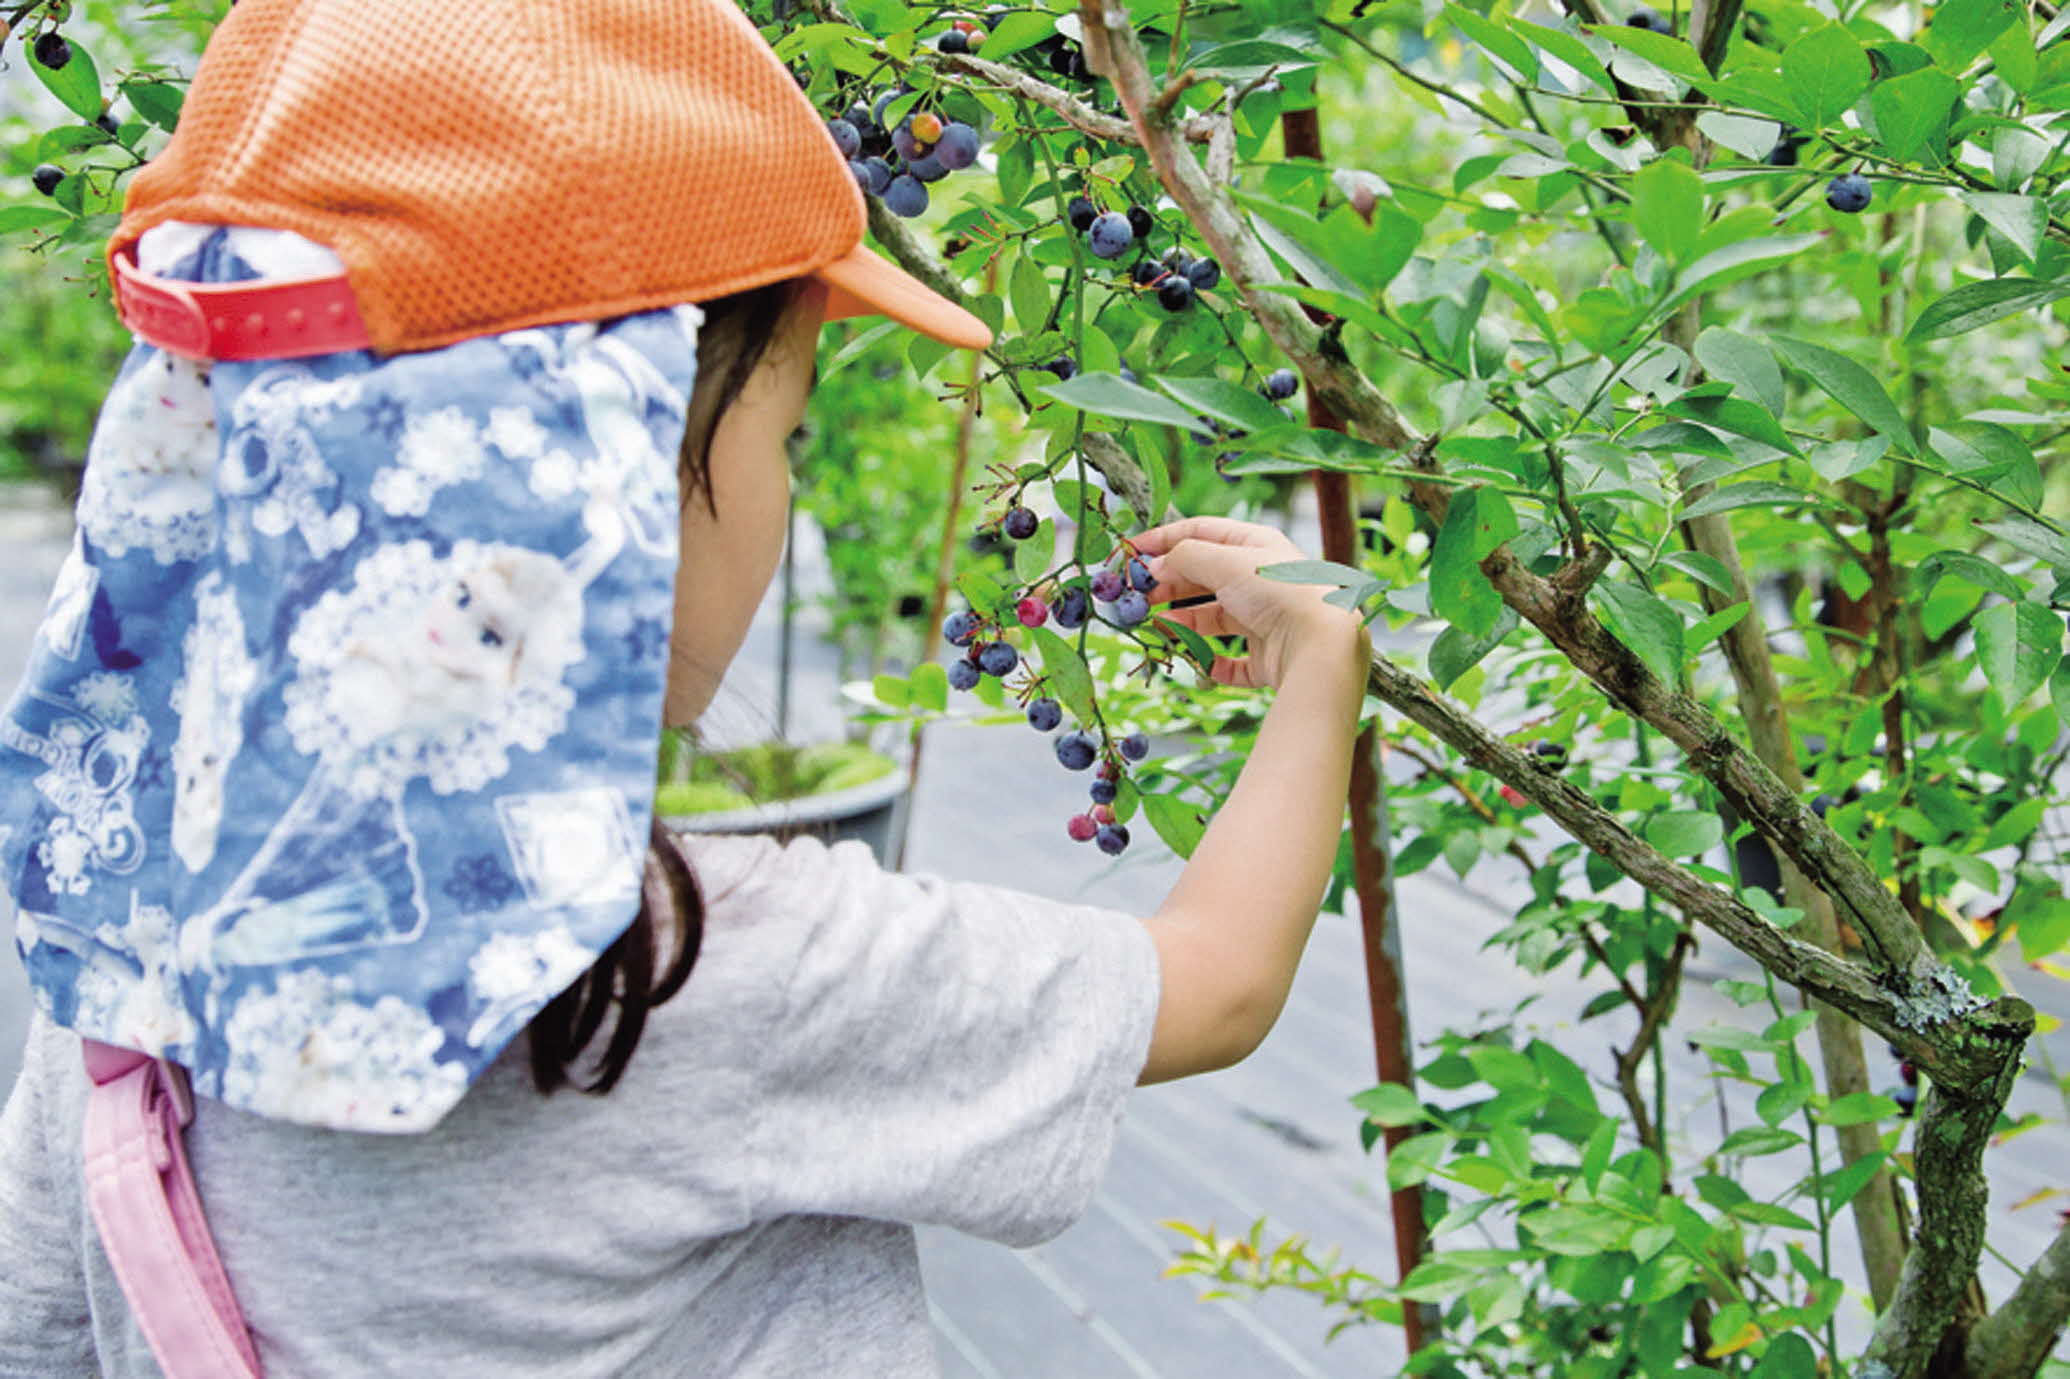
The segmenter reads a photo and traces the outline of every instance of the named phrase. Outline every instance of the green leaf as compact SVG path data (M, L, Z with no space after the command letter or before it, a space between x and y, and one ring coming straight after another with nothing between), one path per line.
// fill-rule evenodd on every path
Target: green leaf
M1009 276L1009 298L1013 306L1015 320L1022 330L1031 335L1043 330L1047 321L1052 302L1050 285L1041 267L1030 255L1023 253L1016 260Z
M1351 1096L1352 1105L1365 1113L1368 1120L1389 1128L1416 1125L1428 1120L1429 1116L1414 1093L1402 1084L1384 1083Z
M1644 840L1670 858L1700 855L1723 841L1723 824L1718 815L1707 811L1667 811L1654 815L1646 821L1643 832Z
M1677 683L1684 655L1683 625L1678 614L1662 600L1638 586L1617 581L1599 580L1590 590L1589 600L1610 631L1660 679L1671 686Z
M169 131L175 129L183 104L186 89L174 83L144 78L133 78L123 82L119 88L139 116L162 129Z
M1909 427L1883 387L1869 371L1849 357L1817 345L1783 336L1774 340L1784 359L1793 367L1808 375L1812 381L1843 407L1908 454L1916 456L1919 450Z
M1504 604L1479 568L1479 561L1516 532L1515 515L1500 494L1481 486L1459 490L1453 497L1432 552L1429 581L1432 610L1470 636L1481 636L1494 628Z
M1738 1156L1752 1157L1781 1152L1805 1143L1801 1135L1775 1127L1754 1126L1744 1127L1729 1134L1716 1151L1719 1156L1733 1157Z
M24 45L30 69L44 86L71 111L85 120L92 121L102 113L102 98L98 73L90 54L74 37L70 39L71 58L63 68L52 70L35 58L33 44Z
M2053 529L2022 515L2013 515L1992 521L1975 521L1979 528L2003 540L2017 549L2064 571L2070 571L2070 545Z
M1829 1211L1837 1211L1846 1205L1874 1175L1888 1157L1887 1151L1879 1149L1862 1156L1838 1171L1820 1176L1814 1182L1813 1191L1824 1200Z
M72 217L55 205L22 204L11 206L0 207L0 233L9 233L25 229L37 229L69 221Z
M1075 646L1045 627L1028 629L1040 655L1042 673L1048 692L1058 699L1079 722L1091 722L1094 717L1094 701L1090 673Z
M1926 68L1876 83L1870 99L1878 140L1893 159L1912 160L1938 133L1945 134L1951 106L1961 96L1959 82L1935 68Z
M2003 32L2023 16L2023 7L2014 0L1940 0L1932 12L1932 21L1924 37L1924 45L1937 64L1951 73L1959 73Z
M1739 241L1707 253L1685 268L1677 278L1675 290L1660 309L1671 311L1697 294L1741 280L1769 267L1796 259L1806 251L1823 242L1819 235L1793 235Z
M1280 562L1259 566L1255 572L1262 577L1291 584L1328 585L1339 588L1355 588L1371 582L1372 577L1364 571L1335 562L1316 560L1301 560Z
M1756 1099L1756 1113L1766 1125L1776 1126L1803 1107L1809 1099L1813 1089L1807 1082L1787 1080L1765 1087Z
M1770 350L1762 342L1721 327L1705 328L1697 340L1694 349L1697 360L1710 375L1732 384L1735 390L1779 417L1784 410L1785 402L1782 373Z
M1842 25L1830 22L1799 37L1782 54L1780 68L1785 83L1808 128L1825 128L1838 122L1840 116L1867 90L1873 74L1869 58L1858 40Z
M1955 576L1989 592L1996 593L2013 600L2022 599L2026 593L2020 583L1994 563L1965 552L1943 550L1932 552L1916 565L1912 575L1915 596L1923 598L1944 574Z
M1202 428L1199 418L1157 393L1121 378L1118 374L1084 373L1040 389L1043 394L1073 407L1098 415L1179 427L1191 430Z
M1973 618L1977 664L2005 710L2010 713L2047 679L2061 658L2065 624L2059 616L2029 601L1994 603Z
M1012 615L1011 602L1000 587L986 575L976 570L969 570L958 575L955 581L957 588L962 592L972 608L984 616L995 618Z
M1444 8L1445 15L1473 43L1508 67L1526 85L1536 82L1538 65L1529 45L1502 25L1456 3L1447 3Z
M1441 689L1447 689L1520 626L1520 616L1505 605L1500 609L1495 622L1486 632L1478 635L1469 634L1450 624L1441 629L1431 645L1428 655L1428 669L1433 682Z
M1011 12L991 29L977 50L977 55L994 62L1042 42L1056 31L1055 15L1036 10Z
M1255 391L1213 376L1183 376L1159 375L1149 380L1193 410L1241 430L1252 431L1286 424L1287 418L1276 406Z
M1674 158L1660 158L1644 166L1632 180L1632 223L1644 239L1670 263L1679 264L1691 257L1704 225L1705 204L1702 180L1690 166Z
M1190 858L1204 833L1205 827L1196 807L1174 795L1145 794L1141 801L1145 815L1160 838L1181 858Z
M1308 284L1362 301L1366 292L1352 276L1333 261L1318 242L1326 236L1317 220L1292 206L1276 203L1266 197L1234 192L1235 199L1251 211L1253 224L1261 240L1290 266L1294 273Z
M1987 223L2006 237L2030 264L2036 260L2047 226L2048 208L2045 202L2035 197L1964 190L1958 196Z
M1750 506L1770 506L1782 504L1821 506L1823 502L1817 496L1783 484L1766 481L1754 481L1718 487L1683 510L1679 515L1680 520L1687 520L1717 512Z
M1868 1123L1896 1116L1900 1108L1891 1097L1868 1091L1858 1091L1833 1100L1823 1108L1813 1110L1814 1119L1824 1124L1837 1127Z
M938 662L928 661L916 666L909 678L913 702L923 707L937 711L945 711L947 706L948 685L945 668Z
M848 365L887 335L904 328L898 321L886 319L861 331L841 347L820 366L819 381L823 383Z
M1386 1174L1390 1189L1395 1190L1418 1185L1426 1181L1450 1145L1452 1136L1442 1131L1433 1131L1406 1139L1388 1151Z
M2023 278L2000 278L1981 281L1958 288L1928 306L1915 321L1906 338L1911 343L1959 335L1997 320L2052 303L2070 294L2070 282L2045 283Z
M888 674L878 674L873 679L872 686L875 697L881 702L891 707L902 708L907 706L911 699L911 687L906 679Z
M1770 410L1755 401L1731 396L1685 396L1670 405L1672 413L1689 417L1707 426L1732 432L1786 453L1798 453L1798 449Z
M1664 71L1691 81L1699 81L1711 75L1698 54L1681 38L1623 24L1587 25L1590 32L1634 54Z
M1012 566L1016 577L1024 584L1030 584L1047 571L1055 546L1056 528L1052 520L1044 517L1033 535L1012 547Z
M1729 597L1734 595L1735 591L1730 572L1723 562L1705 553L1690 551L1670 551L1661 557L1663 563L1686 573L1698 581Z

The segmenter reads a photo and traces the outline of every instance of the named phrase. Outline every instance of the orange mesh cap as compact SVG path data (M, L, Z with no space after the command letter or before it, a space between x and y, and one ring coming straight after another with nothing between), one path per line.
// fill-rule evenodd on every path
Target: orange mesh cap
M820 116L746 16L726 0L241 0L211 37L169 145L134 177L110 258L154 225L170 219L285 228L332 248L341 256L374 347L382 353L427 349L520 326L606 317L717 297L794 277L817 276L829 283L828 319L879 312L956 347L985 348L992 332L974 316L863 246L863 196Z

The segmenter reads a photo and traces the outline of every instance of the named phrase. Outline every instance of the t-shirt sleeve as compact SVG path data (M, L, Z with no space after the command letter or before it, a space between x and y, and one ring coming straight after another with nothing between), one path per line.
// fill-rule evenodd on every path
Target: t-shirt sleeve
M787 989L767 1038L754 1092L754 1198L758 1217L808 1211L948 1225L1006 1245L1031 1246L1058 1234L1084 1211L1108 1161L1125 1100L1145 1062L1160 993L1155 945L1140 920L1118 910L1050 900L1001 887L885 872L863 844L800 840L787 845L780 863L800 912Z
M77 1204L77 1195L57 1192L46 1121L52 1099L49 1087L52 1028L40 1012L32 1017L22 1070L0 1116L0 1376L41 1379L88 1374L95 1370L89 1302L77 1235L78 1224L64 1203ZM69 1040L76 1056L77 1040Z

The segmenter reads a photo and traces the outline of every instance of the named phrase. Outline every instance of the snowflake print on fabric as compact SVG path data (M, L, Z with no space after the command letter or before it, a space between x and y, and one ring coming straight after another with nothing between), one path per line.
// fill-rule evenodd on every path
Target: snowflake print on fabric
M660 618L642 616L633 620L631 627L621 635L627 658L636 661L644 661L661 655L666 649L669 639L669 628Z
M460 859L440 888L442 893L453 900L467 913L499 910L522 895L522 889L505 868L500 858L494 853L480 853Z
M594 957L579 945L565 927L555 927L531 935L497 934L479 949L469 963L469 992L484 1005L466 1035L469 1043L477 1046L507 1033L506 1025L529 1018L529 1013L561 993L590 967Z
M375 474L372 489L376 502L392 516L423 516L440 488L481 477L485 457L480 430L459 408L449 408L412 418L403 433L398 453L398 465Z

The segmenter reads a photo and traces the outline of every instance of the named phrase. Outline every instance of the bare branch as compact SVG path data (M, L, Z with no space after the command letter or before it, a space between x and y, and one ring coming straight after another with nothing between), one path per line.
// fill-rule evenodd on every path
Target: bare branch
M1974 1327L1966 1340L1966 1379L2030 1379L2050 1355L2070 1319L2070 1221L2065 1224L2003 1304Z

